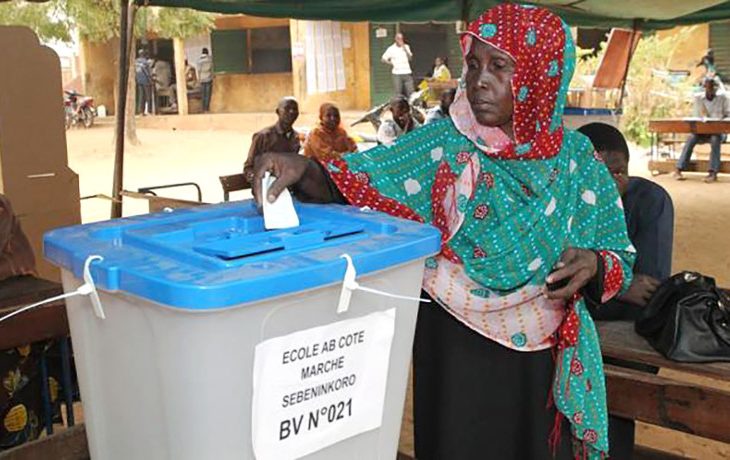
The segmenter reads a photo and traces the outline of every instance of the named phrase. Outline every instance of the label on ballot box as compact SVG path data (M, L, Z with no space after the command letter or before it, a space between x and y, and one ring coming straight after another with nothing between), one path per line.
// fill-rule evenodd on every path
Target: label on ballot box
M356 435L381 426L390 355L395 325L395 308L302 331L264 341L256 346L253 379L252 430L254 452L257 460L282 460L299 458Z

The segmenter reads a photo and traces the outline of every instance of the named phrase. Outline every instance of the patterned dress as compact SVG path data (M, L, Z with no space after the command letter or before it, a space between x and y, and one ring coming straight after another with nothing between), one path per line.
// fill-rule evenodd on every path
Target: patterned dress
M626 234L622 202L608 172L586 137L562 127L562 112L576 57L569 29L560 18L543 9L504 3L482 14L461 38L465 56L476 39L489 44L513 57L514 140L497 128L478 125L461 86L451 107L452 119L433 123L400 138L396 143L324 163L331 177L348 202L434 225L442 231L442 252L428 261L423 288L449 316L422 308L416 339L416 440L417 458L540 458L550 455L548 437L553 448L566 441L560 430L562 420L569 420L575 455L600 459L608 453L605 383L597 333L583 301L586 289L569 302L549 300L542 293L546 278L567 247L593 249L599 257L599 279L594 279L592 293L604 302L629 286L634 250ZM451 356L442 356L441 350L450 350Z

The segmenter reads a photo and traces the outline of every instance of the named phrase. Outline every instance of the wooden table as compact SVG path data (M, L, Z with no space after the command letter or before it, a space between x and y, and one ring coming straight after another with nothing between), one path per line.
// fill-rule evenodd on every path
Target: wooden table
M29 343L69 336L69 331L66 311L63 300L50 304L38 307L0 323L0 350L22 346ZM62 294L63 290L60 284L31 276L23 276L0 281L0 317L24 306L41 300Z
M730 390L723 390L618 366L605 365L609 412L616 415L723 442L730 443L730 428L728 424L730 409ZM597 326L604 356L639 364L647 364L662 368L677 370L694 376L707 377L730 383L730 363L714 363L690 364L671 361L659 354L641 337L637 335L631 322L616 321L612 322L598 322Z
M670 134L673 136L677 134L696 134L701 135L730 134L730 120L709 119L704 121L700 119L684 118L686 119L657 119L649 121L648 131L652 133L651 148L652 158L649 162L649 170L657 174L673 172L676 168L675 159L661 159L658 150L662 135ZM691 160L687 171L707 171L709 167L709 160ZM730 163L722 161L720 172L730 173ZM684 144L685 140L675 138L664 142L672 145L679 144Z
M725 119L721 120L715 119L710 119L706 120L685 118L686 119L658 119L650 120L648 129L651 133L660 134L672 134L676 133L681 134L689 134L691 133L703 135L718 134L725 134L730 133L730 119Z

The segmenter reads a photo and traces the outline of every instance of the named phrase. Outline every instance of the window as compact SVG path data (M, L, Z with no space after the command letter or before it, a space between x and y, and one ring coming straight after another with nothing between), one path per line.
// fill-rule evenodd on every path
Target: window
M217 30L212 32L211 39L212 54L215 73L251 73L255 74L268 73L287 73L292 71L291 50L289 27L271 27L266 28L227 30Z
M213 61L213 68L216 73L247 73L249 69L249 62L247 58L247 34L246 30L217 30L212 32L211 37L211 50Z
M274 27L270 28L253 29L250 31L251 43L251 60L252 64L251 73L287 73L292 71L291 43L289 29L288 27Z

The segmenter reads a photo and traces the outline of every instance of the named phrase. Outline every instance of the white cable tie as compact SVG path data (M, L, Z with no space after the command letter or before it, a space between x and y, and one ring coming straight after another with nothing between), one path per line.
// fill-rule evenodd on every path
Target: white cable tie
M90 272L91 263L95 261L104 261L103 257L98 255L91 255L85 260L83 272L83 277L85 284L80 287L90 291L85 295L89 295L95 313L98 318L102 319L106 318L95 284Z
M85 283L74 291L49 298L21 308L10 313L0 318L0 323L20 314L40 306L79 295L90 295L94 309L97 314L101 319L105 318L94 282L89 270L90 264L94 261L104 259L100 256L96 255L92 255L87 258L84 265L84 277Z
M360 285L356 280L357 273L350 254L342 254L340 257L345 259L347 264L337 309L338 314L346 312L349 308L353 290L359 290L387 297L404 300L410 300L422 302L431 302L431 300L422 298L389 293Z

